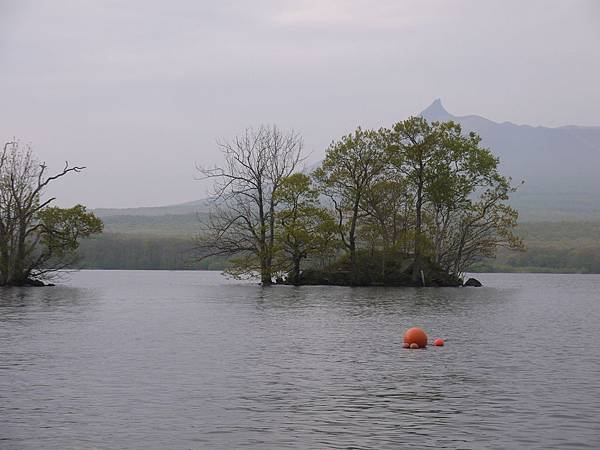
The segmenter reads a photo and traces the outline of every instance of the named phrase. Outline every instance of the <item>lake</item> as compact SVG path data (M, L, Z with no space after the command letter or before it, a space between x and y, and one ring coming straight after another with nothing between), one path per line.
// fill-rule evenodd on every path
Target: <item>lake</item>
M600 448L600 275L478 274L484 288L430 288L260 287L251 283L230 281L213 272L85 271L73 274L53 288L0 289L0 449L300 449L346 448L351 449L442 448ZM424 327L430 338L443 337L447 345L418 350L402 349L403 332L411 326Z

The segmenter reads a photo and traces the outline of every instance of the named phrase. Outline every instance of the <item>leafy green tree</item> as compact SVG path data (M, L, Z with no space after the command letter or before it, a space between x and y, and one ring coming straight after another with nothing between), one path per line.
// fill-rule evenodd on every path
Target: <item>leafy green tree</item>
M343 137L337 142L332 143L326 152L326 156L321 166L314 172L314 176L320 186L321 192L329 198L336 212L338 225L338 232L343 245L349 253L352 272L355 274L357 267L356 263L357 235L359 220L363 215L360 205L372 185L384 172L386 168L386 157L381 133L375 131L358 129L354 133Z
M495 185L504 184L508 187L510 183L497 171L498 159L493 156L489 150L481 147L479 136L472 132L467 135L463 134L461 126L453 122L433 123L439 136L439 150L436 164L426 187L428 204L427 208L429 223L428 234L432 243L433 257L440 264L444 245L448 237L449 227L455 214L467 211L472 205L475 195Z
M414 117L396 124L387 135L389 160L397 173L406 180L415 200L414 253L413 282L422 282L423 257L427 257L447 268L450 273L458 275L479 253L488 255L499 245L508 245L519 248L518 240L509 231L516 222L515 211L503 204L511 190L509 181L497 171L498 161L489 150L480 146L480 138L474 133L464 134L460 125L453 122L428 122L420 117ZM480 224L485 221L487 231L494 229L494 233L474 233L475 224ZM466 245L455 242L459 235L470 241L469 251L465 253ZM475 198L478 194L482 197L479 203Z
M103 222L92 213L88 212L85 206L79 204L71 208L48 207L40 210L37 219L39 227L37 231L38 248L31 254L36 256L28 265L32 268L28 275L36 278L55 269L73 265L78 259L77 251L79 247L81 238L86 238L103 230Z
M300 283L301 261L311 256L325 257L333 251L337 243L335 238L337 233L336 222L327 209L319 205L318 199L319 195L318 191L311 186L310 178L306 175L301 173L296 173L282 180L277 196L280 209L277 214L276 266L280 269L289 274L289 279L294 283Z
M5 145L0 155L0 285L15 285L36 284L49 277L53 273L74 263L80 239L102 231L102 222L81 205L66 209L50 206L54 198L45 199L43 195L49 184L72 172L80 172L84 167L72 167L67 164L63 170L53 175L47 175L47 166L37 161L29 148L24 149L15 142L10 142Z
M510 187L509 181L500 177L493 180L493 184L484 190L477 199L468 202L459 209L449 210L447 224L448 230L444 235L436 257L441 267L449 273L460 276L474 263L484 257L494 257L498 247L513 250L525 250L522 239L514 233L517 226L518 212L505 203L514 189Z
M423 209L427 199L428 189L428 181L434 179L435 170L440 164L440 140L436 124L431 124L421 117L412 117L404 121L396 123L386 135L387 141L387 150L390 162L399 176L405 179L414 195L415 212L414 243L413 283L422 282L423 254L425 237L423 233Z
M361 202L361 209L364 213L361 228L361 234L366 232L373 236L372 246L379 249L389 249L404 250L411 233L413 199L411 193L407 188L405 181L400 178L382 177L367 190Z

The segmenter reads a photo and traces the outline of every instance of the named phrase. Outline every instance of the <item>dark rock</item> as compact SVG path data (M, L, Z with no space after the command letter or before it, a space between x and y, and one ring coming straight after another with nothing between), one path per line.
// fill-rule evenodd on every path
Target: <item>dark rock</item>
M307 269L302 272L299 279L297 284L304 285L326 285L330 284L329 279L327 279L324 273L320 271L312 269Z
M464 284L463 286L468 287L481 287L482 285L482 283L476 279L474 278L469 278Z
M47 284L39 280L35 279L28 278L23 284L23 286L34 287L50 287L55 286L55 284L49 283Z

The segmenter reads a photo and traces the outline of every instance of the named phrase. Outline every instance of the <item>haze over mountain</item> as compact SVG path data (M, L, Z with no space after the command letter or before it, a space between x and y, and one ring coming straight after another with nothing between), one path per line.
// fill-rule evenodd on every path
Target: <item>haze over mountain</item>
M204 212L209 210L209 199L201 199L199 200L172 205L149 207L127 208L99 208L94 210L95 214L102 218L106 218L118 216L127 216L152 217L166 215L177 215L194 214L198 212Z
M431 121L455 121L461 124L466 132L475 130L482 138L482 143L500 158L502 172L513 179L515 184L526 181L513 196L512 203L519 211L523 221L590 219L600 218L600 127L566 126L553 128L540 126L520 125L509 122L498 123L478 115L456 116L447 111L438 98L420 114ZM208 201L204 199L186 203L156 207L115 209L98 209L95 213L104 218L119 216L141 216L184 215L207 211L209 207Z
M79 203L95 208L152 206L186 202L204 197L207 183L197 180L196 164L212 166L222 161L215 139L231 139L248 127L274 123L302 133L311 163L317 161L330 141L357 128L383 127L422 110L434 97L442 97L453 113L478 113L494 120L553 126L571 123L600 126L600 57L600 2L596 0L551 1L411 0L285 0L235 1L179 0L77 1L0 0L0 52L3 60L0 75L0 138L4 143L15 138L32 146L35 153L53 171L60 170L66 161L86 167L85 172L56 183L49 192L64 208Z
M502 172L506 175L512 177L515 183L526 181L513 197L512 204L519 209L522 220L549 220L583 218L600 218L600 127L564 126L553 128L540 126L520 125L509 122L498 123L477 115L456 116L448 112L442 104L441 100L437 99L427 108L421 112L422 116L431 121L445 121L452 120L461 124L465 131L475 131L481 136L483 145L489 148L500 158Z

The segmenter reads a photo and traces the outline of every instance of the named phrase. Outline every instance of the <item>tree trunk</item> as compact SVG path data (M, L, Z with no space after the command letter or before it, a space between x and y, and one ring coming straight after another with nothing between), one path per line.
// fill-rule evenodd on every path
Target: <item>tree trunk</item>
M258 207L260 228L259 243L260 253L259 257L260 261L260 270L261 284L264 286L268 286L272 284L272 280L271 267L267 237L266 220L264 206L262 187L259 185L258 192Z
M8 276L9 266L9 254L5 235L0 235L0 286L6 285Z
M356 280L357 276L357 269L356 246L356 227L358 218L358 214L360 202L360 196L356 198L355 203L353 209L353 215L350 228L349 235L349 250L350 254L351 274L353 284Z
M422 224L423 182L423 168L421 164L420 170L419 181L417 189L416 208L415 234L414 251L414 256L412 276L412 280L415 285L423 286L422 269L423 271L422 256Z
M264 240L261 247L260 261L261 269L260 277L261 275L261 285L268 286L272 284L272 268L268 253L267 244ZM264 231L260 237L264 239Z
M16 256L14 263L14 268L12 284L17 285L23 285L25 282L27 277L26 276L27 269L25 266L26 253L25 248L26 245L25 240L26 224L21 223L19 228L18 241Z
M272 277L269 269L265 266L262 268L261 273L261 284L264 286L268 286L272 285Z
M294 258L293 277L293 281L294 285L299 285L300 283L300 269L301 259L299 256L295 256Z
M267 243L267 256L266 263L269 280L272 276L273 253L275 238L275 206L273 197L276 187L274 187L269 206L269 235Z

